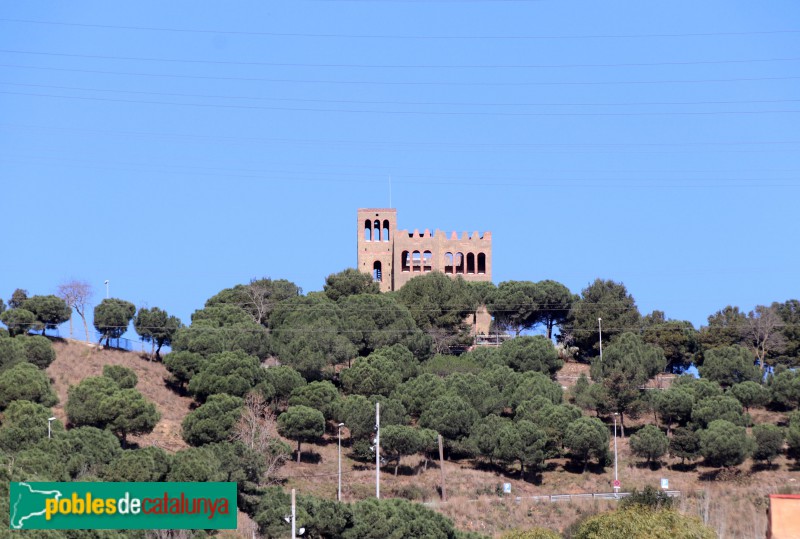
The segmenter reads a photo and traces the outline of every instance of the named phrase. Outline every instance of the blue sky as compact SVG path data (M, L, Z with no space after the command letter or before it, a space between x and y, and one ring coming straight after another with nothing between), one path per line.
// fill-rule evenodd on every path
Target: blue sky
M598 276L625 282L644 314L656 308L697 325L728 303L745 309L798 296L797 206L800 199L800 6L797 2L691 1L382 1L297 0L278 2L16 2L0 6L0 199L5 222L0 287L4 300L17 287L48 294L70 276L92 282L99 302L109 278L112 296L165 309L185 320L218 290L261 276L292 279L306 291L320 290L326 275L355 265L356 208L389 205L389 179L400 228L493 232L494 281L556 279L577 292Z

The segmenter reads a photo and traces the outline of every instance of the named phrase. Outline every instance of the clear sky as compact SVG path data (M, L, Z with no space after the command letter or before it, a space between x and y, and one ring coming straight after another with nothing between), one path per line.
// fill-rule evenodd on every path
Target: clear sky
M142 306L159 306L185 320L216 291L257 277L288 278L309 291L321 289L325 276L356 264L356 208L389 206L397 207L400 228L493 232L494 281L556 279L577 293L597 276L624 282L644 313L657 309L697 325L728 303L745 309L798 296L798 203L800 199L800 2L789 1L443 1L319 0L210 2L141 0L137 2L78 1L4 2L0 8L0 200L4 219L0 296L7 300L17 286L44 295L70 276L92 282L99 302L108 278L112 295Z

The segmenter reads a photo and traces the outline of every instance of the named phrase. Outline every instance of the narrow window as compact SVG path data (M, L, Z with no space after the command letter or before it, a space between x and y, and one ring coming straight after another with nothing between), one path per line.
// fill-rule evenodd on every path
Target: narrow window
M428 272L432 270L432 255L431 251L430 251L425 250L423 254L423 270L424 272Z
M418 272L421 271L421 255L419 251L414 251L412 254L412 267L414 272Z
M404 272L409 272L410 270L410 255L409 251L403 251L401 257L401 271Z
M373 281L376 282L381 282L382 280L382 266L380 261L375 261L373 265Z
M389 220L384 220L383 223L383 239L384 241L388 241L390 240L389 227Z
M381 241L381 225L379 220L375 220L374 222L373 237L374 241Z
M464 274L464 258L463 253L459 252L455 255L456 261L455 273L458 274Z
M467 256L467 273L470 274L474 274L475 272L475 255L472 253L468 253Z
M478 274L485 274L486 272L486 255L483 253L479 253L477 259L477 266Z
M367 241L371 241L372 235L372 224L370 220L366 220L365 222L364 235L364 240Z
M453 273L454 266L453 263L453 254L449 252L448 252L445 255L444 273L449 274Z

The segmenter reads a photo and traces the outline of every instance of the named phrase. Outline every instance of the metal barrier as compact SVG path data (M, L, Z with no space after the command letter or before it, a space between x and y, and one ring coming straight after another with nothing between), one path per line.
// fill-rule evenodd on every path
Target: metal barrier
M523 500L528 500L552 503L577 500L617 500L631 495L631 492L621 492L617 493L611 492L605 492L601 493L563 494L544 495L506 498L501 496L500 499L510 499L519 504ZM665 491L667 497L676 498L681 496L681 491L670 490ZM467 502L475 502L496 500L496 498L485 497L485 498L468 499ZM443 505L451 502L435 501L437 502L426 502L422 505L431 506Z

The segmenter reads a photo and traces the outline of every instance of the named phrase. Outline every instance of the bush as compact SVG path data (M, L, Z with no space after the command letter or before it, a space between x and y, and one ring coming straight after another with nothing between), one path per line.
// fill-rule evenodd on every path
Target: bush
M620 502L620 508L628 508L634 506L640 506L647 507L651 509L672 509L674 499L670 497L664 492L649 485L640 491L634 488L631 492L629 496L622 498Z
M580 525L573 539L619 539L623 538L650 539L715 539L716 535L713 530L703 525L697 517L686 516L671 510L653 510L640 506L636 506L590 517Z

